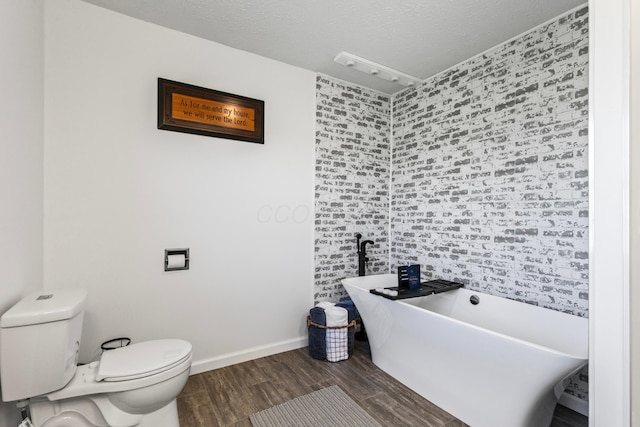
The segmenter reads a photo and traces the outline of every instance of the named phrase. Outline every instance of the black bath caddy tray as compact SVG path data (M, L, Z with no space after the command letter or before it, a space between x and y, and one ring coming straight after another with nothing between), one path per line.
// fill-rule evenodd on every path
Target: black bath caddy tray
M461 283L438 279L439 280L433 280L421 283L420 288L396 287L383 288L388 290L397 291L399 295L391 295L385 294L374 289L370 289L370 293L392 300L396 300L419 297L451 291L465 286Z

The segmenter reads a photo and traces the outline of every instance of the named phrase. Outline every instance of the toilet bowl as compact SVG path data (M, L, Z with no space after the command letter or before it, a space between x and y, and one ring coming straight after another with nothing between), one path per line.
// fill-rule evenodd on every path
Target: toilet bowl
M178 427L177 419L167 418L167 411L161 411L164 407L173 403L188 379L191 363L191 346L187 341L172 339L164 339L144 342L105 352L99 361L77 367L76 373L70 382L62 389L37 398L32 398L30 404L32 419L35 427L55 425L54 420L65 419L65 426L71 427L100 426L131 426ZM68 412L82 414L85 420L70 420Z
M0 319L0 378L4 401L28 399L33 425L37 427L179 427L176 399L188 379L192 359L190 342L179 339L162 339L142 342L104 352L99 360L85 365L76 365L86 291L60 291L55 294L29 296L5 313ZM34 339L46 352L32 353Z

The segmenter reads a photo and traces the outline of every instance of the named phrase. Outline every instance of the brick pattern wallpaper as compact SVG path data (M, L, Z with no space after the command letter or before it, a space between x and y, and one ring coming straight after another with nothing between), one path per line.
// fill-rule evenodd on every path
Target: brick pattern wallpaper
M371 249L368 274L392 272L399 265L419 263L425 279L438 278L461 281L469 288L581 316L588 316L588 15L586 6L567 13L546 24L433 77L418 87L388 96L319 74L317 81L315 301L336 301L345 294L339 279L357 274L356 231L379 243ZM588 372L585 367L570 383L566 392L588 401Z
M323 75L318 75L317 80L315 207L315 280L314 301L337 301L346 294L340 282L343 277L357 276L358 262L355 234L360 232L365 240L373 240L376 244L367 248L368 257L367 274L384 273L388 271L389 184L390 152L390 96L360 87Z
M396 94L393 100L393 137L391 223L391 268L410 263L420 263L426 279L440 278L464 282L468 288L582 316L588 315L588 117L588 20L586 7L571 12L522 36L431 78L419 87Z

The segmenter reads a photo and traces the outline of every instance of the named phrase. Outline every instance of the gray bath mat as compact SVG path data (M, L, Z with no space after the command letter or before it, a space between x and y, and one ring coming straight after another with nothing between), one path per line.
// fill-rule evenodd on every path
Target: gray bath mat
M250 420L253 427L298 427L302 426L309 427L382 427L336 385L293 399L284 403L251 415Z

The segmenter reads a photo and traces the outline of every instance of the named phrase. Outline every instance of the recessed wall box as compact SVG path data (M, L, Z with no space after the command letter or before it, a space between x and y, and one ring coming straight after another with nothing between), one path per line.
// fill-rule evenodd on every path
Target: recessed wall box
M164 271L188 270L190 261L189 250L188 248L183 248L179 249L165 249L164 266Z

